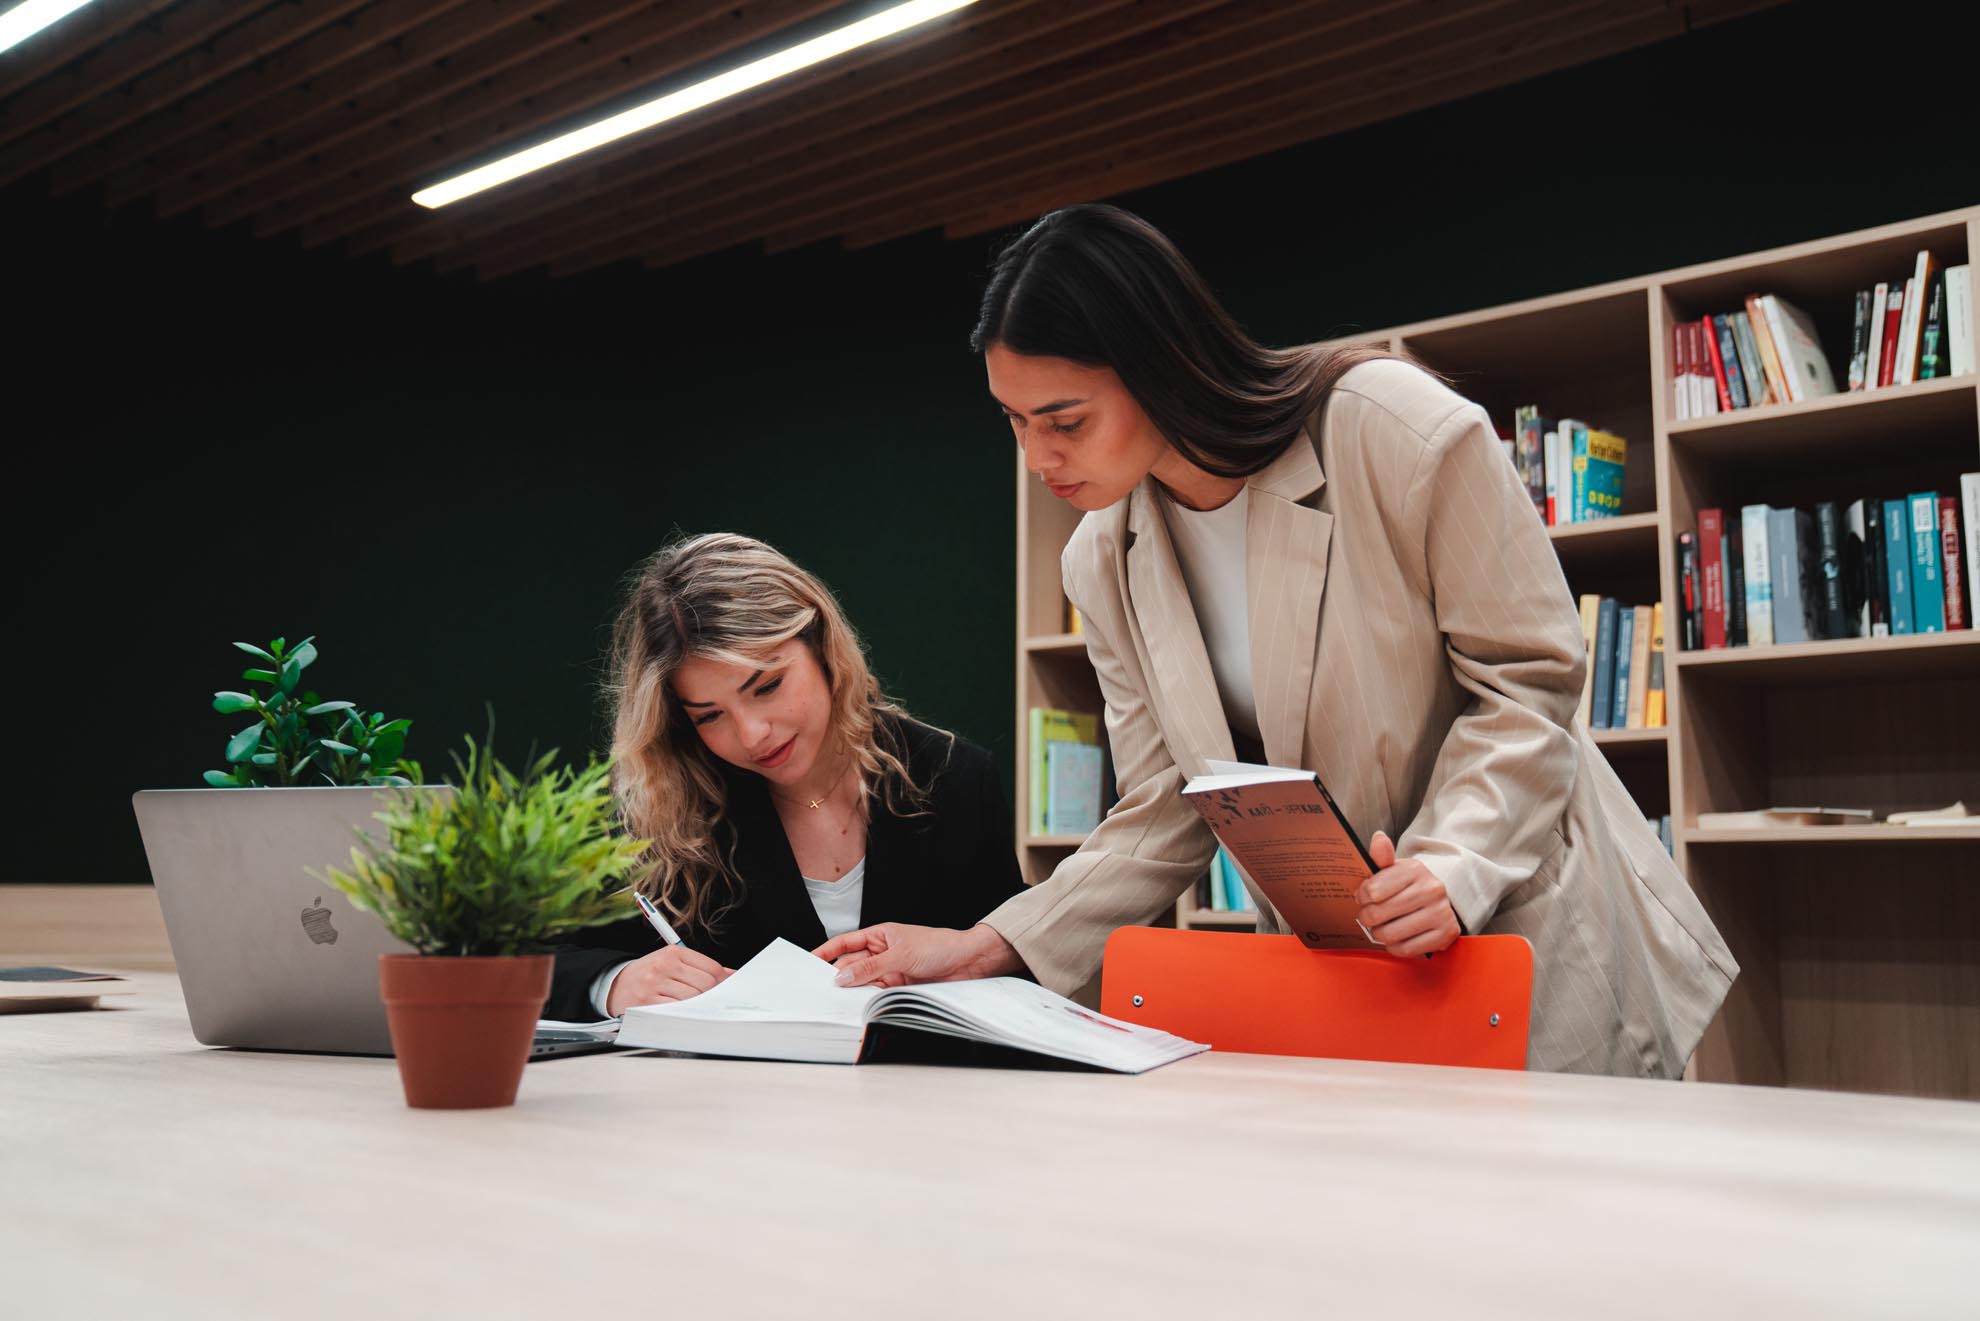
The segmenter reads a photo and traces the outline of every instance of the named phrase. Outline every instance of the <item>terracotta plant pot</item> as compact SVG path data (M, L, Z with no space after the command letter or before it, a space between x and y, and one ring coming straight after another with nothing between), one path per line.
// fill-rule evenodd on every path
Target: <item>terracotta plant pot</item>
M407 1104L416 1108L483 1108L512 1105L532 1046L535 1025L550 987L552 957L544 954L508 957L380 956L381 993Z

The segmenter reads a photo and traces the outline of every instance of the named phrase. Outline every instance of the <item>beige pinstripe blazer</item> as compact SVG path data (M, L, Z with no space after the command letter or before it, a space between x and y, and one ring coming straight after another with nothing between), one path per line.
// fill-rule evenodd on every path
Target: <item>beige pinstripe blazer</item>
M1577 717L1586 656L1580 623L1556 557L1483 412L1414 366L1382 360L1350 369L1317 417L1318 451L1305 437L1250 482L1247 585L1256 702L1268 761L1316 770L1364 838L1380 828L1440 876L1467 931L1521 933L1536 950L1530 1068L1659 1077L1678 1075L1739 970L1717 931ZM1234 752L1204 644L1150 479L1124 501L1085 516L1062 557L1065 588L1083 615L1089 655L1099 675L1121 800L1081 849L1039 884L987 917L1045 985L1069 994L1096 973L1106 937L1118 926L1151 922L1205 871L1215 839L1177 793L1185 779ZM1260 930L1286 929L1260 895Z

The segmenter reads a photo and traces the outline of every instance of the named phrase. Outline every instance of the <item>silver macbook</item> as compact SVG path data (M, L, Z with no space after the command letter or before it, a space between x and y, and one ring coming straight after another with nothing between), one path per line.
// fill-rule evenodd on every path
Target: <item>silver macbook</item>
M347 869L359 827L376 833L382 794L408 791L326 787L139 791L133 802L195 1037L205 1045L291 1051L391 1055L391 1041L379 992L378 955L410 952L376 917L356 910L339 892L308 875L335 866ZM531 1058L601 1049L601 1033L541 1029ZM446 785L410 789L414 793L451 793Z

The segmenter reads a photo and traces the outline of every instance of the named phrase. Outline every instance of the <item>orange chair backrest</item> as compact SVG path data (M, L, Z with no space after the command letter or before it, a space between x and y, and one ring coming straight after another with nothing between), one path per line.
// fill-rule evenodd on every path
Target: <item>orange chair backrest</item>
M1104 953L1101 1010L1108 1016L1157 1028L1226 1051L1514 1069L1525 1068L1532 981L1532 948L1522 936L1504 935L1465 937L1431 958L1397 958L1378 951L1315 951L1291 937L1127 926L1112 933Z

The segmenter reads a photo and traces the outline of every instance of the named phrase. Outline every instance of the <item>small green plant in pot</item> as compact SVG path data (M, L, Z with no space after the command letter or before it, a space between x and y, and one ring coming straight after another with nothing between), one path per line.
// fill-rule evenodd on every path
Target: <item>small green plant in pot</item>
M515 1096L551 976L551 955L538 951L567 933L626 917L635 911L630 882L640 873L647 842L618 834L608 764L593 757L581 771L556 766L552 750L516 774L470 737L466 757L454 757L459 781L451 793L399 793L377 817L383 837L365 834L347 872L329 868L324 879L419 953L381 956L381 989L407 1103L420 1108L464 1108L509 1105Z
M302 687L303 671L318 658L313 636L288 647L285 638L275 638L265 647L243 641L232 644L258 662L242 672L241 679L257 686L245 691L216 691L212 709L226 716L253 712L253 721L231 737L224 752L228 770L206 770L203 780L211 788L319 786L406 786L422 779L418 764L403 757L410 719L387 720L381 711L368 716L351 701L323 699Z

